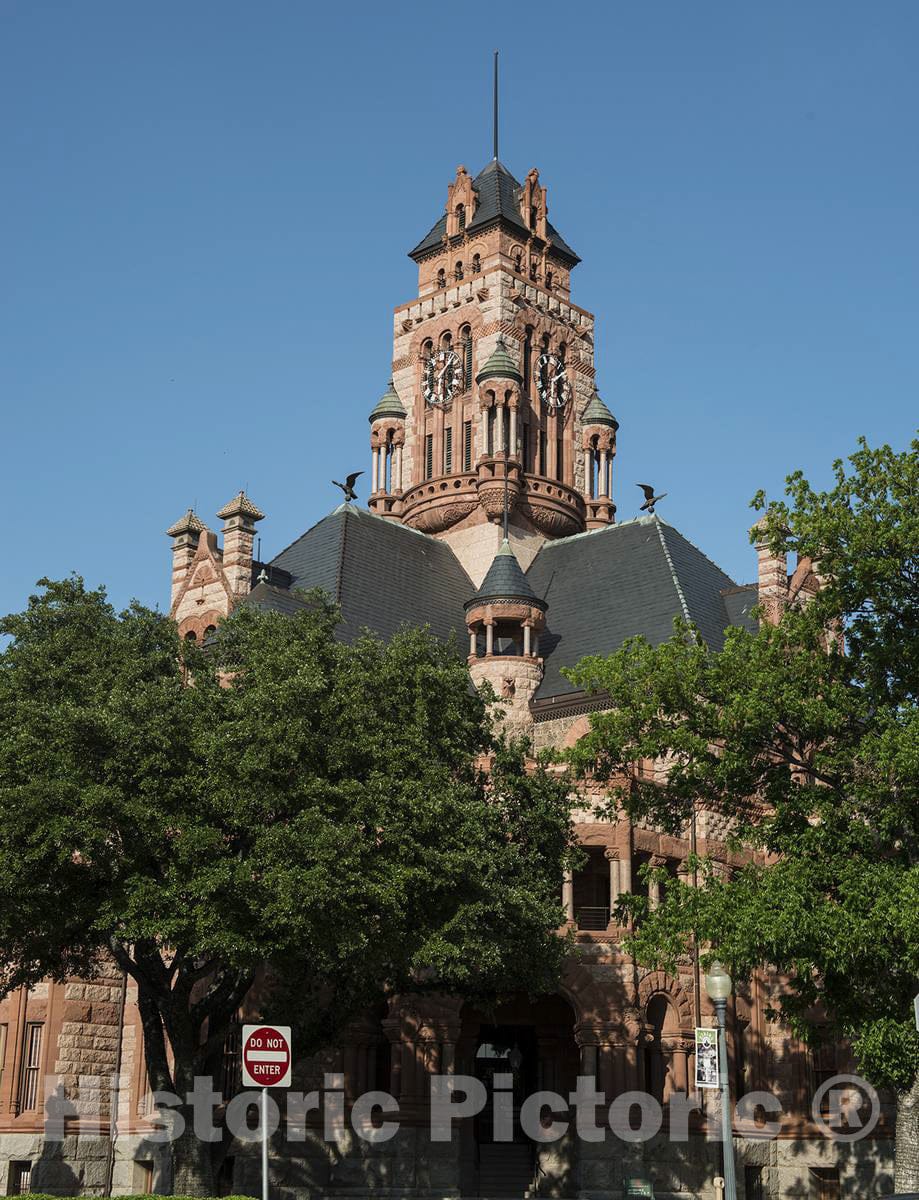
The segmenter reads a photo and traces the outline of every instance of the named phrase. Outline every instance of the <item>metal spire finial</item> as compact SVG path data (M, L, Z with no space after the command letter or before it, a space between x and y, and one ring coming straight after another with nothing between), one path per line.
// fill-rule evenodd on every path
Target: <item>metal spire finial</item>
M497 48L494 52L494 73L493 96L493 157L496 162L498 159L498 52Z

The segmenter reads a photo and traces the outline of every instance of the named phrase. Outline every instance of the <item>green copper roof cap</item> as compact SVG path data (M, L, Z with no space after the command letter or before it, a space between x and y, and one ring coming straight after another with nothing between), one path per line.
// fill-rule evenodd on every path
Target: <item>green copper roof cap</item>
M497 600L518 600L545 611L547 607L546 602L539 598L528 581L506 539L505 539L495 557L481 585L474 595L464 606L466 611L481 604Z
M599 395L595 386L592 396L582 416L582 423L587 424L599 424L609 426L618 430L619 424Z
M480 383L490 379L499 379L512 380L522 385L522 377L519 370L508 352L503 336L499 336L494 351L476 376L476 383Z
M387 389L371 413L368 419L371 423L380 418L390 417L405 418L406 411L398 395L395 390L392 378Z

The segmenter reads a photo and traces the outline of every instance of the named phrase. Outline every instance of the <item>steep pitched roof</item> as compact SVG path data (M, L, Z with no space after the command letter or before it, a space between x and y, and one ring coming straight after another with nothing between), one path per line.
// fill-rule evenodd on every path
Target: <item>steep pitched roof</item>
M521 600L544 608L544 603L536 594L526 576L523 572L506 539L496 554L480 586L471 599L466 602L466 608L492 600Z
M709 647L721 649L725 628L732 623L722 592L735 590L733 581L680 533L653 515L543 545L528 571L528 581L548 605L546 630L540 637L540 651L545 660L545 674L535 699L569 694L578 690L561 675L561 668L574 666L584 655L612 653L629 637L641 635L657 645L672 635L674 618L679 616L696 624Z
M291 592L262 583L253 589L248 601L274 611L291 612L290 602L301 603L295 591L321 587L342 607L341 637L351 641L365 626L387 639L403 625L428 626L437 637L445 640L454 632L464 641L466 633L463 605L475 589L447 544L345 502L274 558L269 568L279 568L291 575Z
M492 159L473 181L473 187L479 197L474 216L467 226L467 232L474 232L485 228L499 221L514 228L526 239L530 233L519 210L519 197L522 187L506 167L496 159ZM415 258L440 245L446 232L446 214L444 214L415 248L408 253L410 257ZM580 261L579 257L565 241L551 223L547 222L547 234L555 249L570 260L573 266Z

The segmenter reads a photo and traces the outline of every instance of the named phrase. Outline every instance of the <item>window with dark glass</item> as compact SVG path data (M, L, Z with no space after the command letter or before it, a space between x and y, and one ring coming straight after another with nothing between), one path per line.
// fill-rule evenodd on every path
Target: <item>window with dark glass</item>
M10 1161L8 1193L12 1195L25 1195L31 1191L32 1162L26 1160Z
M810 1168L810 1200L840 1200L841 1193L840 1188L840 1181L838 1167L822 1167L820 1168Z
M466 210L465 205L461 203L457 206L456 215L457 213L458 228L460 232L464 232L466 225Z
M41 1099L40 1092L40 1078L43 1023L29 1022L25 1028L22 1080L19 1109L21 1112L32 1111L38 1107Z
M448 426L444 432L444 473L449 475L452 471L452 438L453 432L452 427Z
M471 420L464 422L463 429L463 470L469 472L472 468L472 454L473 424Z
M745 1200L765 1200L763 1181L763 1168L759 1166L746 1166L744 1170L744 1188Z
M433 472L433 434L428 433L425 437L425 478L428 479L432 478Z

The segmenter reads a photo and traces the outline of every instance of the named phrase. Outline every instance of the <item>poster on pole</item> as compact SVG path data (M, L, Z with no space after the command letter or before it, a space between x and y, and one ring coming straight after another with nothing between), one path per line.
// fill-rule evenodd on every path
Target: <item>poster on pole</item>
M709 1088L716 1089L720 1088L718 1049L718 1030L713 1028L695 1028L695 1088Z

